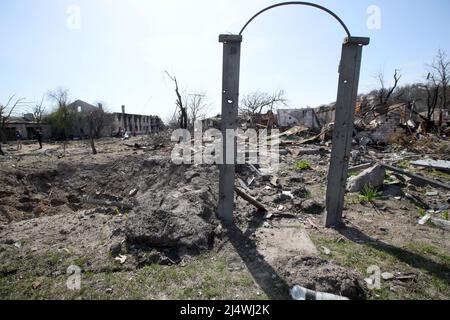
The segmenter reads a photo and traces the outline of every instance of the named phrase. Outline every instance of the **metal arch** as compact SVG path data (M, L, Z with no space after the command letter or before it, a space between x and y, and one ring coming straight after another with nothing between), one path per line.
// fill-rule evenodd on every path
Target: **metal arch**
M314 3L298 1L293 1L289 2L285 2L272 5L260 11L251 18L244 26L241 30L239 34L239 35L243 35L242 34L248 25L257 17L263 13L267 11L276 7L278 7L290 5L302 5L307 6L314 7L321 10L326 12L335 18L341 25L344 29L347 34L348 37L351 38L351 34L349 30L341 18L335 14L335 13L328 9L320 5Z

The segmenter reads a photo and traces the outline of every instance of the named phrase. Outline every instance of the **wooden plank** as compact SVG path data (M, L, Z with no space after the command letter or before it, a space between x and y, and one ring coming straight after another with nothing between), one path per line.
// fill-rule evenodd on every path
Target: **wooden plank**
M268 211L264 205L259 202L254 198L246 193L244 191L237 187L235 187L236 194L254 206L258 209L265 212L269 212Z
M448 190L450 190L450 185L444 183L439 181L435 180L419 175L388 165L384 164L380 164L386 169L403 175L409 176L408 177L416 179L421 181L433 187L442 188Z
M363 164L355 166L348 168L349 173L350 172L361 171L369 168L373 166L373 163L367 163Z

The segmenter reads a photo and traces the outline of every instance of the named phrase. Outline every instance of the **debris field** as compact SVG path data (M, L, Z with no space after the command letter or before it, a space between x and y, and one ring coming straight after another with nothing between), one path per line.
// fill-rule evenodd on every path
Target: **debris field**
M331 148L326 135L299 127L283 135L280 148L280 171L274 175L266 175L255 165L239 165L236 174L235 223L231 226L223 225L216 216L218 199L218 169L216 165L174 165L170 157L173 145L168 136L133 138L126 142L110 138L97 141L98 154L93 156L84 142L70 142L64 157L59 143L48 144L42 151L31 151L32 146L25 144L22 151L9 153L0 159L0 298L125 299L145 298L166 299L290 299L289 292L295 285L352 299L447 299L450 294L449 188L450 176L444 167L450 157L448 140L429 136L411 146L355 144L352 153L342 227L334 229L323 228L326 186ZM81 271L81 290L68 290L66 284L69 266L78 266ZM380 285L374 289L377 280Z

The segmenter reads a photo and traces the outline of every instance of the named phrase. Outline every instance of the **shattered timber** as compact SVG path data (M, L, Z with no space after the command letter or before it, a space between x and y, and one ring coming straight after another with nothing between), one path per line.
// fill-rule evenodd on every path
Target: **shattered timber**
M358 86L363 47L370 48L368 38L352 36L344 22L330 10L311 3L289 2L268 7L251 18L238 34L220 35L219 40L223 48L222 111L217 117L202 119L200 131L190 123L175 77L169 76L176 86L177 106L183 119L164 127L158 117L125 114L125 107L113 117L120 127L111 130L112 134L96 139L91 132L86 139L64 139L63 143L50 136L38 150L34 141L4 142L0 158L0 299L316 299L355 300L412 299L448 299L450 295L450 136L449 102L432 114L421 99L406 101L390 98L396 87L358 96ZM311 6L333 16L346 35L342 47L336 102L315 108L269 110L265 113L240 109L239 87L241 46L245 44L244 32L251 22L267 11L285 5ZM228 158L230 145L238 145L240 140L226 132L251 128L257 132L280 132L272 136L264 135L264 144L275 141L278 170L273 171L262 163L236 163L236 153L231 151L231 163L175 163L173 157L177 144L187 137L189 160L209 149L209 139L202 139L199 146L189 139L210 128L222 134L219 153ZM244 158L261 153L260 147L250 146ZM25 125L6 119L1 129ZM280 94L269 98L268 104L283 100ZM186 127L183 136L175 135L177 126ZM142 119L148 119L148 127L141 127ZM421 94L430 93L430 88L420 89ZM100 103L93 111L104 112Z

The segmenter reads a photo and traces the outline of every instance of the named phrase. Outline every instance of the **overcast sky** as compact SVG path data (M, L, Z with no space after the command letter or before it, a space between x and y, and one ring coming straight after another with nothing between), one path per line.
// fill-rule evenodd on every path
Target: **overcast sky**
M0 0L0 101L4 103L13 93L36 102L48 91L59 86L69 88L72 100L79 99L92 103L103 100L111 111L119 111L123 103L129 113L156 114L164 118L173 113L175 97L172 84L162 71L167 70L178 78L180 88L187 93L206 93L211 115L220 113L222 48L217 36L222 33L238 33L247 20L259 10L276 2L261 0L160 0ZM314 8L291 6L271 10L261 16L250 25L243 35L241 73L241 95L257 90L271 92L280 89L285 90L291 107L315 106L335 101L338 75L337 71L344 31L332 17ZM446 0L421 1L391 0L341 0L337 1L314 1L331 9L343 19L354 36L369 36L372 44L364 48L361 73L360 92L367 92L378 85L374 77L381 69L390 80L394 69L399 68L403 74L402 83L420 81L425 73L425 64L431 60L439 48L450 51L448 34L450 17L450 2Z

